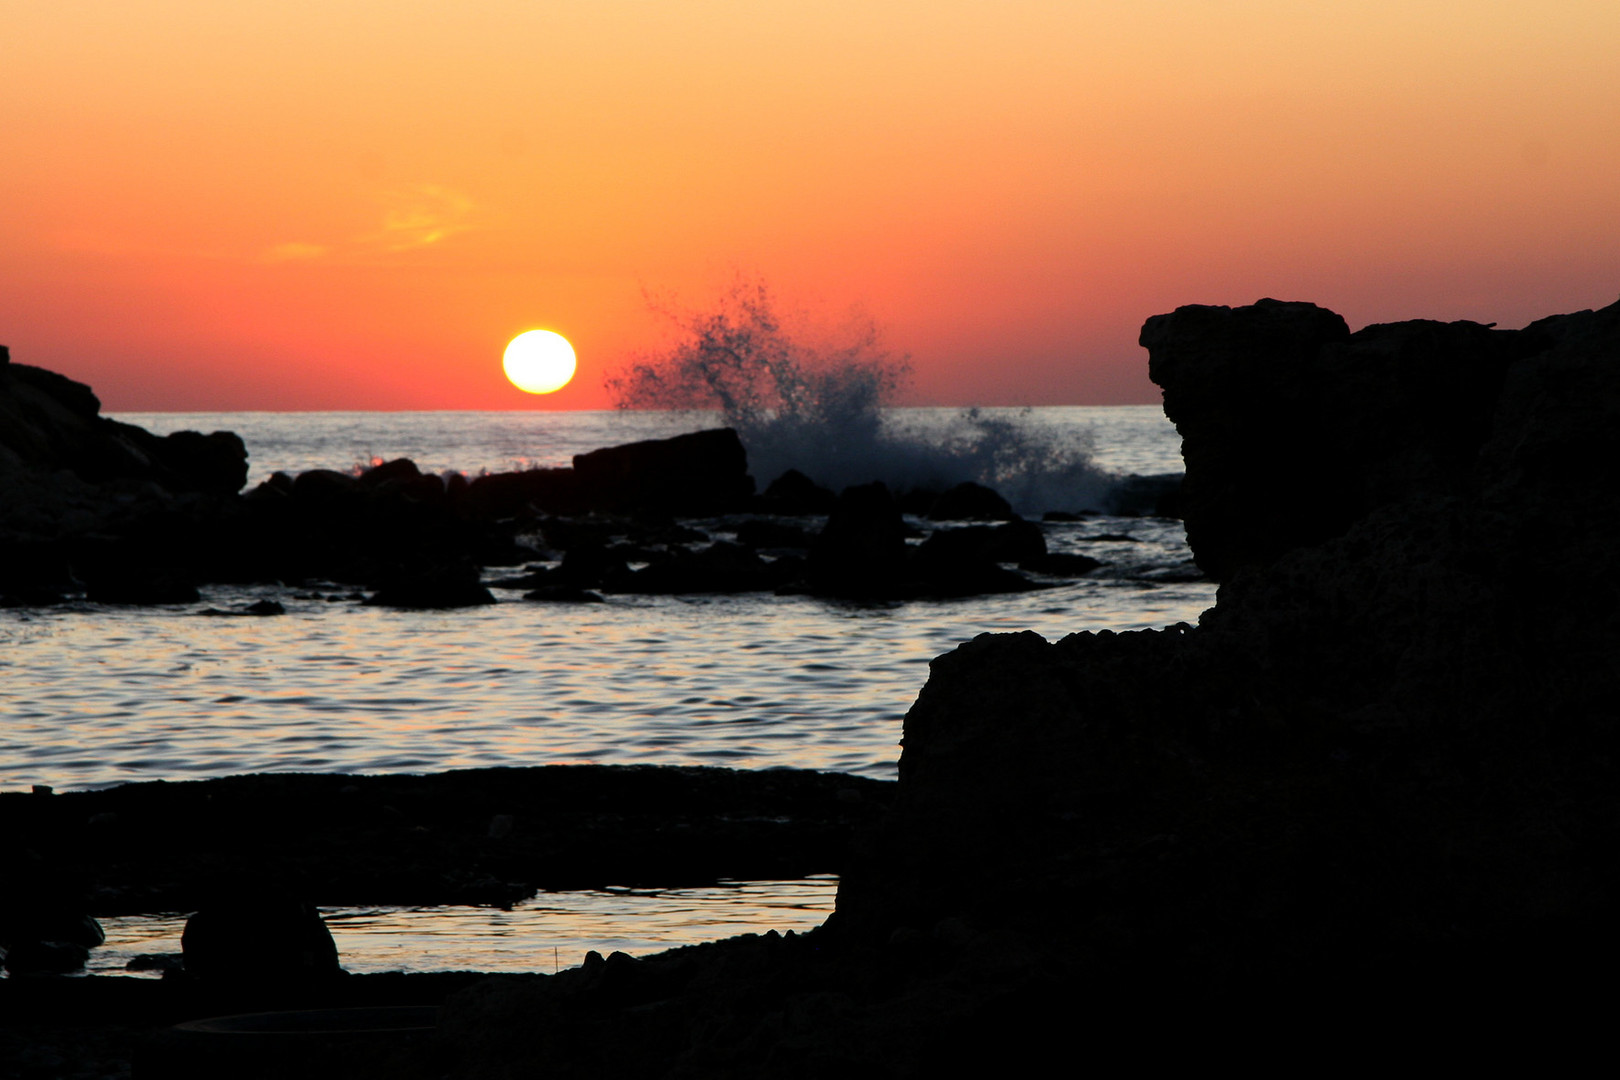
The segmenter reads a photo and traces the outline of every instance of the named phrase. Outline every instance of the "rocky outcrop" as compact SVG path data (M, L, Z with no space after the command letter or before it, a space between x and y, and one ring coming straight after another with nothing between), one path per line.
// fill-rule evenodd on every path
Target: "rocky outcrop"
M230 433L179 432L163 437L100 416L100 401L88 386L46 369L11 363L8 350L0 345L0 483L23 471L48 474L64 471L91 485L116 480L149 482L171 492L198 492L217 495L238 492L247 479L247 455L240 438Z
M1584 963L1542 951L1551 940L1612 943L1620 817L1614 701L1620 699L1620 607L1614 591L1620 511L1620 306L1543 320L1520 332L1421 321L1345 333L1337 316L1313 306L1265 301L1243 309L1182 308L1143 330L1168 406L1186 434L1188 528L1201 562L1229 579L1199 627L1125 634L1081 633L1052 644L1032 635L982 637L935 661L931 678L907 718L898 812L875 832L840 895L838 922L867 941L948 919L1016 931L1082 965L1165 965L1215 981L1335 969L1349 979L1443 960L1471 970Z
M1163 389L1166 415L1178 425L1188 468L1179 499L1189 539L1202 568L1222 580L1244 565L1271 562L1285 551L1338 537L1375 508L1416 496L1461 494L1474 480L1474 462L1490 434L1505 375L1511 364L1549 350L1557 320L1545 320L1519 331L1500 331L1472 322L1442 323L1424 320L1369 326L1351 335L1341 316L1311 304L1262 300L1246 308L1191 306L1148 319L1141 333L1152 377Z
M1331 311L1265 302L1246 309L1187 309L1150 321L1144 336L1186 442L1189 530L1197 523L1200 559L1227 579L1200 626L1128 633L984 635L937 659L907 718L895 809L860 834L829 925L800 940L745 939L517 987L470 990L446 1007L466 1076L516 1076L538 1059L555 1075L589 1075L604 1062L641 1075L918 1075L962 1069L1034 1070L1071 1053L1135 1052L1173 1031L1201 1056L1206 1038L1241 1032L1277 1049L1295 1032L1347 1032L1376 1054L1463 1024L1573 1012L1620 958L1620 722L1620 607L1613 583L1620 568L1620 306L1544 320L1516 333L1465 324L1407 323L1350 334ZM565 1014L578 1042L543 1035L529 1020ZM1420 1030L1383 1017L1422 1016Z

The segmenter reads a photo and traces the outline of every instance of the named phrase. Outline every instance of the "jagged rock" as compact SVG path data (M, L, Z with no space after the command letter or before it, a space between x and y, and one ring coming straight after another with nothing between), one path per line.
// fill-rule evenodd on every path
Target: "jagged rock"
M1244 308L1189 306L1147 320L1140 338L1150 354L1150 376L1163 387L1166 415L1179 426L1188 470L1180 495L1188 538L1201 567L1222 581L1244 565L1269 562L1288 549L1337 537L1376 507L1422 493L1438 496L1464 491L1489 428L1504 376L1510 364L1545 350L1552 341L1541 324L1518 331L1498 331L1473 322L1441 323L1423 320L1366 327L1352 336L1340 316L1310 304L1263 300Z
M14 363L0 364L0 472L27 469L48 473L64 469L93 484L119 479L152 481L166 490L229 494L240 489L247 476L246 451L240 439L231 433L178 432L165 438L100 416L100 401L88 386L47 370Z
M1210 985L1297 980L1327 970L1344 986L1384 984L1396 973L1446 969L1449 986L1580 983L1620 951L1611 923L1617 887L1602 867L1620 858L1620 735L1608 718L1620 693L1620 609L1615 589L1620 502L1620 306L1541 321L1518 333L1424 323L1375 328L1331 349L1347 415L1318 415L1314 442L1287 448L1295 458L1339 463L1334 498L1315 497L1308 522L1278 512L1244 523L1217 502L1202 504L1206 556L1232 575L1198 628L1074 635L1052 645L1033 635L983 636L938 660L906 722L898 813L870 834L841 886L837 923L858 940L885 941L901 928L949 918L1011 930L1073 970L1157 969ZM1264 304L1232 312L1199 310L1174 334L1175 384L1210 387L1263 360L1289 395L1337 317L1309 306ZM1216 476L1237 505L1264 509L1279 492L1281 466L1239 471L1233 446L1213 441L1229 397L1174 395L1186 431L1189 486ZM1405 400L1417 373L1436 370L1476 379L1425 428ZM1166 323L1150 319L1151 340L1165 342ZM1365 461L1354 486L1346 460Z

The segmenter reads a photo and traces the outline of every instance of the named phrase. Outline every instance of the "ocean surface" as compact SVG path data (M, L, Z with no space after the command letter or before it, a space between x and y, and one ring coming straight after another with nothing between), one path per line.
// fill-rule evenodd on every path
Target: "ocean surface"
M831 769L894 778L903 716L926 679L930 660L981 633L1032 630L1052 640L1080 630L1143 628L1195 621L1214 600L1214 585L1197 576L1178 521L1100 516L1045 526L1050 550L1088 553L1107 565L1084 578L1035 592L963 600L868 604L768 595L659 597L615 596L595 605L541 604L501 589L495 606L442 612L407 612L364 607L337 585L210 587L195 605L142 609L76 603L53 608L0 610L0 790L82 789L140 780L182 780L258 771L426 772L473 766L642 763ZM428 471L480 472L567 464L575 452L716 425L714 414L658 412L330 413L123 414L117 417L161 433L183 429L237 431L248 444L253 484L277 470L351 469L406 455ZM689 891L662 898L575 894L566 935L556 930L556 896L528 905L552 930L513 950L508 939L527 911L414 917L410 910L329 913L360 946L356 967L371 971L411 924L444 948L448 968L460 957L481 956L486 969L540 969L533 950L559 947L565 964L578 963L582 941L677 943L670 924L697 941L737 929L813 925L831 907L832 887L787 883L780 889ZM1180 471L1179 438L1157 407L982 410L969 426L998 440L976 455L1029 511L1095 508L1112 477ZM896 410L885 419L911 458L961 435L963 419L956 410ZM109 958L178 929L159 919L116 921ZM224 619L198 616L262 598L283 602L284 617ZM629 927L613 922L631 908L652 913Z

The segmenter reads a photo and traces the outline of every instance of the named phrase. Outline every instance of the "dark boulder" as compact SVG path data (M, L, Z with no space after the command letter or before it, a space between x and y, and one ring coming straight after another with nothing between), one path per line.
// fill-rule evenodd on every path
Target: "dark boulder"
M881 598L895 595L899 583L903 580L908 553L905 523L886 485L879 483L848 487L840 495L824 527L808 551L807 576L812 590L823 595L857 598Z
M731 593L768 590L775 587L780 580L770 572L770 566L752 549L722 541L718 541L695 552L675 550L667 560L650 564L641 570L607 583L609 591L648 594Z
M573 457L573 464L582 500L589 508L617 513L650 513L683 516L704 516L742 509L753 492L753 480L748 475L746 453L734 429L705 430L661 440L651 440L598 450Z
M790 516L824 515L830 512L837 499L835 492L814 483L809 477L795 469L789 469L768 486L760 499L761 509L768 513Z
M599 542L584 542L576 541L568 547L559 566L547 574L546 583L582 587L593 587L611 579L616 579L628 571L627 562L623 555Z
M463 493L450 492L451 497L472 516L484 519L518 518L548 513L574 513L580 509L580 491L576 474L572 469L532 469L516 472L481 475L467 482Z
M471 561L455 561L442 564L416 564L404 566L388 572L377 592L365 601L367 605L409 609L447 609L492 604L497 601L482 583L479 568Z
M358 479L350 474L327 469L316 469L301 473L291 481L290 494L300 503L319 509L329 509L347 505L352 506L358 505L364 491Z
M973 482L963 482L945 491L934 500L924 516L935 521L986 520L1010 521L1017 517L1005 499L992 489Z
M281 894L272 887L226 890L188 918L181 938L185 973L203 983L224 986L256 985L270 987L319 983L341 975L337 950L326 924L313 904Z
M137 606L177 605L199 602L200 595L195 583L185 571L175 568L125 564L108 564L88 575L86 598L94 602L114 605Z
M242 439L234 433L218 431L208 434L191 431L181 431L169 434L155 448L154 456L171 474L170 485L181 490L195 491L213 495L233 495L241 490L248 478L248 455Z
M362 472L358 478L361 485L370 488L375 488L391 483L402 484L419 479L423 475L417 465L410 458L400 458L378 464Z
M918 546L916 553L920 560L945 563L972 561L1005 562L1015 563L1043 557L1047 551L1044 535L1039 524L1019 519L995 526L972 526L936 530Z
M1108 513L1114 516L1176 518L1181 518L1181 490L1184 477L1182 473L1148 475L1131 475L1124 478L1108 491L1106 501ZM1072 517L1052 520L1077 520Z

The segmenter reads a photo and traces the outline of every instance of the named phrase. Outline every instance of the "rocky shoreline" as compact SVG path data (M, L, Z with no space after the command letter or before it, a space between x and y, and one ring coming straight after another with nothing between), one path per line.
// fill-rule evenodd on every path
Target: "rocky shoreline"
M1332 311L1270 300L1241 308L1191 306L1148 320L1141 339L1186 447L1182 507L1196 558L1223 586L1199 626L1118 634L984 635L939 658L909 715L893 805L853 832L834 917L807 936L748 936L639 959L616 955L561 974L478 981L443 998L430 1075L489 1078L530 1076L791 1077L1014 1073L1116 1060L1206 1062L1237 1051L1245 1062L1328 1063L1418 1052L1455 1065L1530 1045L1548 1062L1597 1043L1605 1028L1590 1022L1615 961L1620 855L1620 608L1614 584L1620 552L1620 306L1544 319L1520 331L1421 320L1351 332ZM379 1060L376 1075L407 1075Z
M41 606L76 597L109 604L154 605L197 602L199 585L273 583L360 589L367 603L404 608L443 608L494 603L483 577L493 569L536 602L593 602L606 593L667 594L771 591L870 600L952 597L1034 589L1088 574L1102 564L1088 556L1049 552L1041 524L1021 519L997 493L972 482L941 490L891 492L880 483L833 493L792 470L758 493L737 433L720 428L577 454L571 467L469 476L424 474L408 458L383 462L357 475L322 469L273 476L246 492L247 450L231 432L180 432L163 438L103 417L92 389L49 371L14 363L0 348L0 605ZM1113 497L1120 514L1172 513L1179 476L1123 478Z

